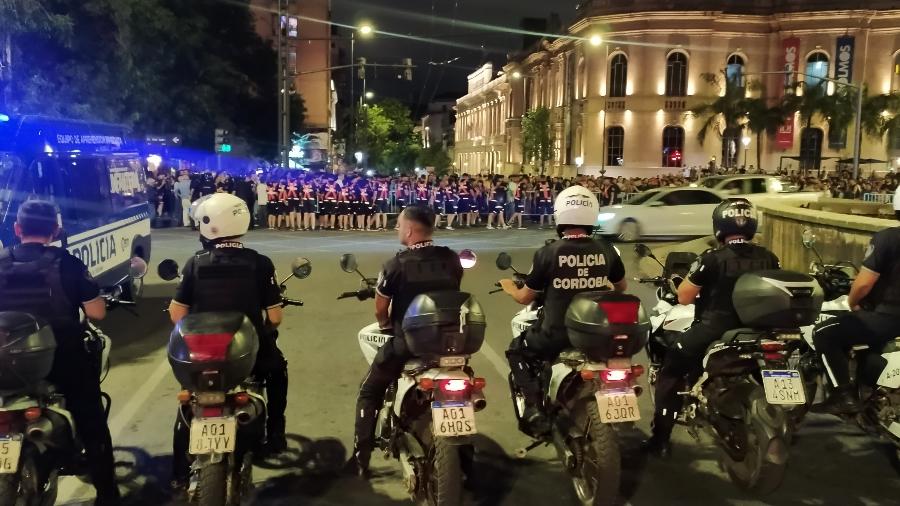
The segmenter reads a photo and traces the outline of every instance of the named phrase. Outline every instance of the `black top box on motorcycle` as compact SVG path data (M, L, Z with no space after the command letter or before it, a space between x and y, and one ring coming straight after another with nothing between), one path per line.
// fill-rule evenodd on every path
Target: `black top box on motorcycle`
M781 270L767 270L744 274L737 280L732 296L733 304L742 324L748 327L761 328L792 329L814 324L819 314L823 300L823 293L821 287L813 277L803 273Z
M57 344L52 328L48 323L29 314L20 312L0 312L0 391L22 390L43 380L50 374L54 360L54 355Z
M456 291L437 291L419 295L413 300L405 314L402 325L404 338L410 352L415 356L424 357L459 355L470 355L479 351L484 341L486 324L484 313L479 303L468 293Z
M253 324L242 312L201 312L187 315L172 331L168 346L168 358L174 373L183 388L193 391L227 391L237 386L250 376L254 367L259 347L259 339Z
M645 345L649 336L650 324L640 300L637 296L607 291L593 291L579 294L574 297L568 308L565 319L565 323L570 341L575 348L583 352L591 361L604 361L614 357L629 357L638 353Z

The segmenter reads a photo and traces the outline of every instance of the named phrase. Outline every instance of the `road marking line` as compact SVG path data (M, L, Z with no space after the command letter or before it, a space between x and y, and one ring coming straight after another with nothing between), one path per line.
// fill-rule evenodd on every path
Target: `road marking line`
M509 371L508 363L486 342L485 342L482 347L483 354L494 367L502 379L506 379L508 377Z

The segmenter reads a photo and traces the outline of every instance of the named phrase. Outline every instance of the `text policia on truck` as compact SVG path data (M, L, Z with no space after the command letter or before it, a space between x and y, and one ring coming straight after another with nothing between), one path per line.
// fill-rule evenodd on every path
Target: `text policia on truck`
M13 228L18 207L29 198L47 200L57 204L61 231L56 245L65 248L87 265L92 276L106 289L121 284L127 296L134 297L138 289L129 276L130 261L134 256L149 261L151 249L149 212L145 190L145 177L137 149L128 143L124 126L55 119L36 116L11 117L0 113L0 246L15 244Z

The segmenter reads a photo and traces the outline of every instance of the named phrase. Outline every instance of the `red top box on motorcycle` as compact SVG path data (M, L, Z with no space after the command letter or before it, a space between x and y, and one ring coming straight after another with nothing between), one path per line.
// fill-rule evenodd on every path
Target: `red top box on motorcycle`
M484 341L486 324L484 313L480 305L470 294L451 290L425 293L416 297L411 303L404 316L402 327L405 341L410 352L419 357L459 355L470 355L479 351Z
M737 280L732 296L733 304L743 326L757 328L792 329L815 324L823 302L823 291L815 278L803 273L781 270L767 270L744 274Z
M639 298L631 295L607 291L592 291L576 295L570 304L565 317L565 323L571 344L593 361L603 361L615 357L629 357L639 352L648 340L650 328L649 321Z
M259 340L252 322L241 312L200 312L187 315L173 330L170 336L168 347L168 357L174 373L183 388L194 391L227 391L239 385L251 375L255 364L259 346Z
M54 334L49 324L29 314L20 312L0 312L0 391L22 390L34 385L45 379L51 371L57 346Z

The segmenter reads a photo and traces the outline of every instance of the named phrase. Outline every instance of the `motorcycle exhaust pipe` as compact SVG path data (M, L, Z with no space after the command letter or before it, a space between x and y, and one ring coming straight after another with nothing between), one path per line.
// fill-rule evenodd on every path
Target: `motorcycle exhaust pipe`
M238 409L235 414L235 418L240 425L246 425L254 421L259 415L261 411L260 407L258 406L259 402L256 398L244 406Z
M644 390L642 386L638 385L635 385L633 388L635 395L639 397L642 395L643 391Z
M561 433L558 428L554 426L551 433L554 446L556 447L559 458L564 464L567 470L571 471L575 470L576 462L575 456L567 444L566 439Z
M31 441L38 442L45 442L51 433L52 429L52 423L47 418L43 417L31 423L26 427L25 434Z
M484 396L482 392L478 391L472 393L471 398L473 405L475 411L477 412L482 410L486 408L487 404L486 398Z

